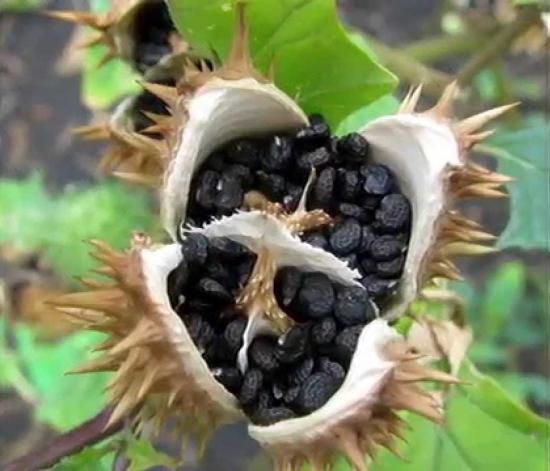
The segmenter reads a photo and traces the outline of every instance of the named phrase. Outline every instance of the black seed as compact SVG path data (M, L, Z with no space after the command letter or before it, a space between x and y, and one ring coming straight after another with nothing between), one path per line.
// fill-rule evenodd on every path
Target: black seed
M315 202L323 208L327 208L332 204L334 185L336 172L335 172L334 168L330 167L322 170L315 182L313 190L313 194Z
M376 261L385 261L390 260L399 256L403 251L404 247L402 243L396 238L390 235L382 235L374 240L371 244L370 251L372 258Z
M231 142L226 150L228 159L236 163L239 163L247 166L253 168L257 166L259 158L259 144L253 141L244 139L246 140L241 140Z
M299 360L306 354L309 341L309 330L307 326L301 325L295 325L279 338L277 352L277 359L282 363L288 364Z
M363 325L355 325L357 326L348 327L341 331L337 336L335 341L337 357L342 363L348 365L356 348L359 337L364 327Z
M257 398L263 385L263 375L261 371L257 369L249 369L245 374L241 389L239 395L239 400L242 405L249 405L253 403Z
M204 349L211 343L215 336L214 328L207 322L203 322L202 325L199 336L197 340L196 345L203 349Z
M307 142L327 140L330 136L330 129L327 123L325 122L323 117L317 114L309 116L310 125L302 129L296 134L296 138L301 141Z
M364 275L368 275L376 272L376 262L372 259L368 257L365 257L360 260L360 265L361 271Z
M374 164L376 165L365 166L361 167L361 172L365 178L363 188L366 193L376 195L384 195L389 193L392 189L394 185L394 179L389 169L385 165Z
M234 275L231 273L226 265L220 262L216 261L209 261L205 266L206 275L210 278L215 280L225 287L229 291L234 289L238 286Z
M353 253L350 254L345 256L341 256L340 259L343 262L347 264L349 268L353 269L357 267L358 260L357 259L357 255Z
M183 257L187 262L190 269L195 270L203 265L206 261L208 254L208 248L209 244L208 240L204 235L197 233L188 233L181 244L181 250Z
M378 208L380 204L381 198L380 196L372 195L366 195L362 197L361 196L360 203L361 207L362 207L366 210L374 214L374 211Z
M331 283L329 279L325 274L319 273L309 273L305 274L302 286L299 291L297 300L299 312L303 315L310 318L317 319L329 315L332 310L334 302L334 291Z
M291 419L296 417L296 414L291 410L285 407L280 406L276 407L264 409L260 409L254 414L253 422L265 426L269 425L285 420Z
M329 239L329 243L333 252L337 255L345 255L357 249L361 241L361 226L355 219L347 219L335 226L332 231Z
M216 207L224 214L228 214L241 206L243 199L243 191L241 183L239 179L229 174L224 174L219 181L218 186L219 190L214 203Z
M207 170L198 176L197 187L195 194L195 200L200 206L206 209L211 210L214 206L218 190L219 174L211 170Z
M319 371L326 373L341 381L345 378L346 372L343 366L336 362L331 360L329 357L321 357L318 361L318 365Z
M204 298L209 302L214 303L230 303L233 299L231 295L224 286L217 281L213 279L209 278L202 278L199 282L196 289L197 294Z
M247 324L246 318L238 318L228 324L224 332L223 336L229 350L236 353L241 347L243 342L243 337Z
M310 375L312 374L314 366L314 362L313 358L306 358L299 363L293 370L289 377L290 384L295 385L299 385L305 382Z
M224 309L219 312L215 318L215 327L218 333L223 333L230 322L236 320L238 313L234 306L229 307Z
M211 257L216 258L218 257L224 261L231 262L238 260L251 253L246 247L226 237L218 237L210 239L209 253Z
M267 391L263 390L259 393L258 400L257 408L258 410L262 409L266 409L269 408L273 406L273 400L272 395Z
M285 194L285 190L286 184L285 179L281 176L273 173L269 174L263 171L258 171L256 175L258 183L258 188L268 199L276 201L281 201Z
M191 313L184 316L183 319L186 329L189 335L195 344L197 343L200 336L203 325L205 322L202 317L198 314Z
M365 288L353 286L342 286L337 289L336 299L334 309L334 314L337 320L344 326L350 326L360 324L364 324L374 318L374 314L371 303L368 299L368 294Z
M250 168L244 165L240 164L236 164L228 167L226 171L227 175L228 175L240 181L241 185L245 187L249 187L253 182L253 177Z
M283 204L285 208L288 212L294 211L297 207L300 200L304 189L300 186L287 181L286 184L286 194L283 198Z
M342 216L356 219L360 222L368 222L370 219L368 211L367 211L358 205L350 203L342 203L338 205L338 211Z
M339 386L339 382L333 377L325 373L320 372L312 375L307 379L303 385L297 400L297 407L304 413L308 414L318 409L324 405L337 390Z
M302 272L295 267L285 267L279 270L275 278L275 292L277 300L283 307L288 307L294 299L301 285L303 277Z
M338 169L337 174L337 181L338 195L340 199L347 201L355 201L360 191L361 184L359 172L352 170Z
M305 242L315 247L320 248L324 250L328 247L328 242L325 236L318 232L312 232L308 234L303 238L304 242Z
M237 357L237 350L233 351L229 348L223 336L217 335L212 340L206 349L204 355L205 361L210 365L222 365L235 364Z
M299 156L296 162L297 167L301 170L303 174L309 175L312 168L319 168L329 163L331 156L330 152L324 147L321 147L313 151L305 153Z
M380 262L376 263L376 273L382 278L392 278L400 276L402 272L405 260L405 255L403 254L396 258L388 261Z
M387 280L378 278L376 275L369 275L364 278L360 281L367 290L370 296L378 300L383 300L394 293L397 282L393 280Z
M277 401L281 400L283 397L285 392L283 387L279 384L278 383L274 383L272 387L272 394L273 398Z
M243 380L242 376L237 368L231 367L224 367L220 368L213 372L215 379L219 382L229 391L234 394L240 390Z
M372 230L369 226L363 226L361 229L361 241L357 250L357 252L361 254L366 253L370 250L371 245L374 240L376 236Z
M337 148L340 153L350 161L361 161L367 159L369 152L369 145L366 139L361 135L357 133L351 133L339 139L337 144Z
M330 344L334 339L336 335L337 331L337 327L335 322L332 317L327 317L314 324L311 329L311 342L315 345L321 346Z
M219 152L215 152L205 161L204 166L208 169L218 172L225 170L227 164L225 158L224 154Z
M285 170L290 164L292 159L293 145L291 137L281 136L276 136L271 139L261 159L261 166L270 172L275 171L279 172Z
M245 285L248 281L253 270L254 265L256 261L256 256L249 256L242 262L237 266L238 279L238 283L241 287Z
M272 337L262 336L254 339L248 350L249 357L252 363L264 372L270 373L277 369L279 365L278 361L275 355L276 345L276 340Z
M379 208L376 212L376 221L383 232L390 232L394 233L406 228L410 225L411 213L410 203L404 195L400 194L391 194L384 197L381 202Z
M188 281L189 277L189 271L187 261L184 259L182 259L176 268L168 275L167 284L168 290L168 294L172 307L175 308L179 305L180 301L180 297L185 291L186 285Z
M291 405L295 402L298 397L300 393L301 388L298 384L298 386L295 386L288 388L283 398L283 402L286 404Z

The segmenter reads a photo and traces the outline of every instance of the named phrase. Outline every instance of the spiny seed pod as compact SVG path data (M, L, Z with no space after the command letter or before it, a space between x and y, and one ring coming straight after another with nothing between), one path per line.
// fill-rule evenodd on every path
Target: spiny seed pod
M166 3L161 0L114 0L111 4L111 8L108 12L95 14L88 12L62 11L48 11L49 16L93 28L97 33L82 46L86 47L101 44L107 46L107 51L99 65L104 64L117 57L129 62L138 71L144 73L150 68L158 64L166 65L170 63L172 55L186 52L187 46L177 33L170 17Z
M451 208L457 199L502 196L499 186L509 179L470 162L466 152L487 134L476 131L510 107L501 107L455 123L449 110L456 87L451 84L434 108L424 113L414 112L421 88L407 95L397 115L375 120L358 133L336 139L320 114L307 117L293 101L253 68L248 52L243 7L239 5L234 43L229 61L215 71L194 69L175 87L149 83L146 88L167 103L170 113L157 128L171 137L156 143L157 160L163 162L161 197L164 224L175 244L153 249L139 237L129 253L121 254L98 242L98 258L108 265L102 272L116 281L111 287L86 282L93 290L56 300L58 306L87 326L107 333L111 338L101 347L105 355L87 370L116 370L111 390L117 406L112 420L129 413L141 421L154 417L161 421L169 411L179 414L188 430L201 434L220 423L247 417L250 434L272 454L276 471L297 470L306 462L316 471L326 470L337 454L343 454L357 471L366 470L365 455L372 456L380 444L394 451L401 424L397 411L409 410L440 423L443 415L436 393L422 390L418 382L455 383L455 377L419 365L418 356L387 322L400 316L422 288L435 277L456 278L459 274L449 258L456 254L486 253L490 249L478 243L492 238Z

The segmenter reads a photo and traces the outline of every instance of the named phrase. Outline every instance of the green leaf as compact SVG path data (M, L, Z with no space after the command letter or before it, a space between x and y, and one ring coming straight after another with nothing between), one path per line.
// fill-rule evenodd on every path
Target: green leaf
M111 471L111 463L115 454L110 446L98 446L96 447L87 447L77 454L67 457L51 468L51 471L81 471L85 470L104 471Z
M513 177L515 181L507 185L510 196L510 203L511 207L509 223L499 238L498 244L501 248L514 247L525 249L550 249L549 241L550 233L550 207L548 203L550 195L549 179L550 173L548 154L550 147L550 125L543 115L535 115L526 119L520 128L499 131L487 144L479 147L498 158L500 172Z
M173 470L177 466L177 462L169 456L155 449L149 440L142 440L132 437L128 439L125 455L130 461L129 471L142 471L155 466L163 466Z
M336 134L341 136L359 130L372 120L388 115L393 114L398 110L399 104L398 100L393 95L385 95L372 103L356 111L344 119L337 128Z
M41 176L34 175L25 180L17 181L0 179L0 244L12 245L23 250L39 250L59 276L69 282L74 282L72 277L86 275L94 263L88 255L84 241L95 238L104 240L119 249L127 247L130 234L135 230L153 231L155 224L149 201L146 192L111 182L103 183L87 189L70 189L59 195L51 195L46 191Z
M140 89L138 82L139 75L133 71L131 67L120 59L114 59L100 67L97 66L108 51L107 46L99 45L93 47L87 48L84 55L84 59L82 79L82 100L89 107L93 109L105 109L123 97L129 95L138 93ZM111 3L107 0L90 0L90 6L92 11L97 12L103 12L108 11Z
M339 23L334 0L250 0L247 7L247 15L251 33L251 50L255 65L264 72L275 58L276 84L291 97L295 97L306 112L321 112L335 128L345 116L392 91L396 84L396 79L392 74L375 62L371 56L352 41ZM179 30L199 54L210 55L213 49L222 59L227 56L233 32L233 2L229 0L168 0L173 18Z
M405 435L406 444L401 447L405 461L400 460L384 450L378 456L372 467L372 471L466 471L475 470L492 471L515 470L543 471L547 469L547 457L546 448L549 435L549 422L533 413L510 397L494 380L478 372L470 362L465 361L460 376L467 383L453 388L447 401L446 425L440 428L423 419L406 415L407 421L411 428ZM343 463L337 469L341 471L348 469Z

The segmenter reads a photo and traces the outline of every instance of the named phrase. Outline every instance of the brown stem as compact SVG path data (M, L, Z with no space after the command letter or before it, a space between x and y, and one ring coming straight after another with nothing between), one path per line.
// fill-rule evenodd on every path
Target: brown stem
M93 418L71 430L54 438L42 448L32 451L26 455L15 460L0 467L4 471L36 471L53 466L62 459L77 453L87 446L91 446L116 433L122 429L124 418L117 422L106 427L113 409L110 405L104 409Z
M475 55L464 66L458 74L458 80L461 85L466 85L488 64L497 58L508 49L515 39L521 35L532 25L539 20L540 12L537 8L529 7L525 7L518 10L518 13L514 21L505 26Z

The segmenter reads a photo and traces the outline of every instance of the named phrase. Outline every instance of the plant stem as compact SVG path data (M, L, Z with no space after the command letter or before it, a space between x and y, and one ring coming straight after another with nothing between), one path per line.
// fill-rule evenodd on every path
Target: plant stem
M56 437L42 448L33 451L24 456L17 459L0 467L4 471L36 471L53 466L62 459L66 457L77 453L87 446L91 446L120 431L123 425L123 419L106 427L113 409L110 405L104 409L97 415L88 421L67 432Z
M458 74L458 80L461 85L466 85L488 64L497 58L508 49L515 39L525 32L532 25L539 20L540 12L537 8L531 7L525 7L518 10L518 13L514 21L505 26L475 55L464 66Z

